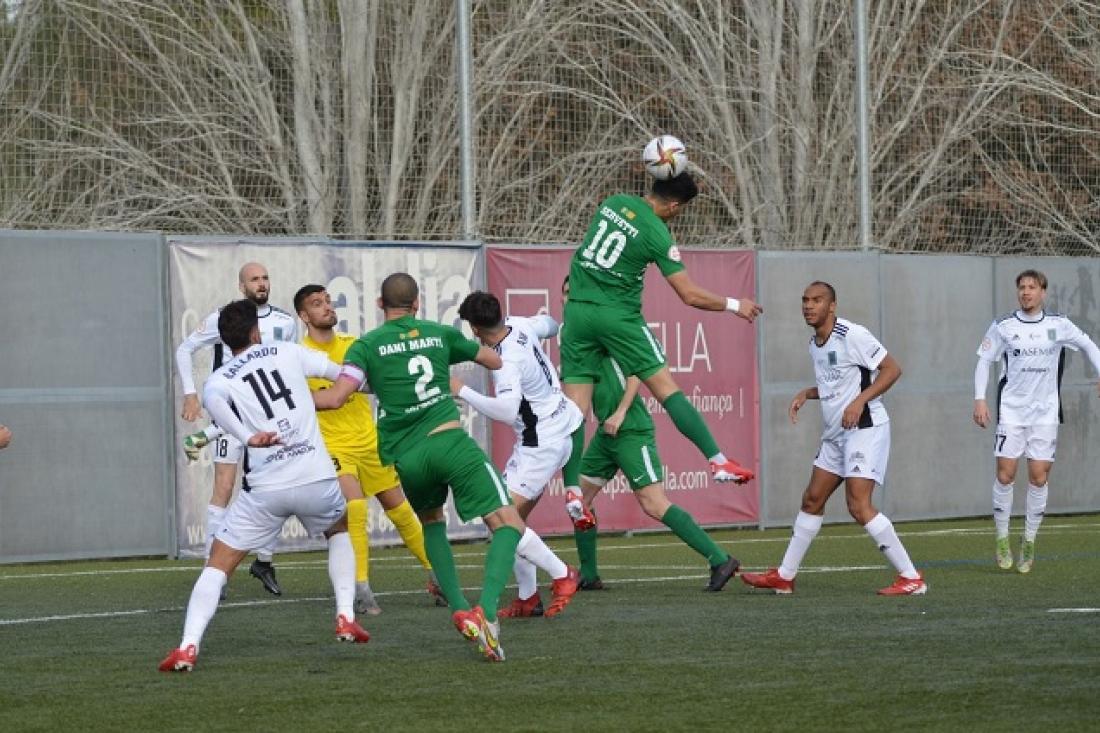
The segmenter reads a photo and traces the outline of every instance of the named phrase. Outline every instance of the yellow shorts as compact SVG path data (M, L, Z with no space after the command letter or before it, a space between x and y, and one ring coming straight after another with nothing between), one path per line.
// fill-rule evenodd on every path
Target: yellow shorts
M329 451L338 475L352 475L357 479L365 496L370 497L399 485L399 480L394 467L381 464L377 452L360 449L345 449L330 446Z

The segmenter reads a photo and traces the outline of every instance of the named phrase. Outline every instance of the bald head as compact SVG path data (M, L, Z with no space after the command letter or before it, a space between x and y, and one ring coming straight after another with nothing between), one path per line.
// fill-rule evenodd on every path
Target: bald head
M259 306L265 305L268 300L270 289L269 275L266 268L261 264L254 262L249 262L242 266L239 272L239 288L244 297Z
M381 286L380 306L385 310L398 309L415 311L419 306L418 300L419 290L416 282L408 273L395 273L386 277Z

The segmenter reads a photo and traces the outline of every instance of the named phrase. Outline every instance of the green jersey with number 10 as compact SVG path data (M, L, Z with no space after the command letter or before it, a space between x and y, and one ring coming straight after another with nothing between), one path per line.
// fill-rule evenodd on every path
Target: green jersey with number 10
M640 312L645 272L650 263L655 263L665 277L685 269L666 223L657 216L645 200L635 195L617 194L604 200L590 224L583 243L575 252L570 267L570 301L584 302Z
M478 343L467 338L456 328L429 321L419 320L410 315L390 321L363 335L348 348L343 360L365 372L370 388L379 400L378 434L380 458L384 464L394 463L404 451L413 447L439 425L459 418L459 411L450 391L450 365L473 360L479 351Z

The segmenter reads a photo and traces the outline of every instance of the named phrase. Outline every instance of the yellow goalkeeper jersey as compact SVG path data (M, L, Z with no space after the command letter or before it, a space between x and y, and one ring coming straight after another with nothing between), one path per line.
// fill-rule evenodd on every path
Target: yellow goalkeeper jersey
M372 450L377 451L377 434L370 401L366 394L354 392L343 406L335 410L319 410L317 414L320 430L330 452ZM325 353L331 361L342 365L347 350L357 339L347 334L335 333L331 342L327 344L317 343L306 335L301 343L304 347ZM321 378L308 378L310 389L325 389L333 384L328 380Z

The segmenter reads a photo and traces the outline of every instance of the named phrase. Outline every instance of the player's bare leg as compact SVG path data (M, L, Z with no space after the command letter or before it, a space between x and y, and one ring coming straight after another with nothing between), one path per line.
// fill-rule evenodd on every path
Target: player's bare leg
M562 468L562 475L565 489L568 497L569 492L580 493L580 468L585 446L585 421L571 434L572 448L570 456ZM594 387L593 383L575 383L567 382L562 384L562 389L565 395L576 404L586 419L590 411Z
M754 473L722 453L702 416L688 400L674 380L668 367L665 366L642 380L666 411L680 433L689 439L709 461L714 479L718 481L730 481L740 484L753 479Z

